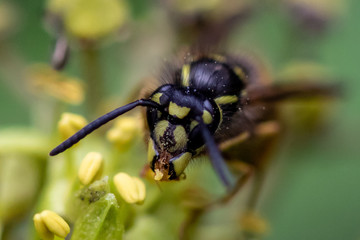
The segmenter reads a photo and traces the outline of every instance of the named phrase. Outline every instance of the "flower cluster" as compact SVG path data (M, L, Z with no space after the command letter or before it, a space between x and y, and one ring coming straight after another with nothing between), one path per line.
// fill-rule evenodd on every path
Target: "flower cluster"
M183 239L260 239L269 232L270 224L257 212L260 187L263 175L255 174L258 178L252 183L248 201L234 193L227 193L216 177L210 163L204 161L186 169L186 180L180 179L174 182L159 182L165 176L158 170L152 171L146 161L146 148L143 143L147 133L144 112L136 111L118 118L107 128L103 128L56 157L49 157L48 153L52 148L77 132L98 116L116 106L147 94L148 90L157 88L152 78L147 78L142 82L134 82L152 71L154 59L160 59L174 49L181 50L185 45L207 49L228 44L240 48L248 35L250 40L246 43L253 48L252 34L243 34L246 28L242 28L254 16L264 17L263 8L254 1L221 0L161 0L156 3L151 1L101 0L46 0L44 21L46 29L56 42L50 63L28 63L26 59L41 59L46 62L50 56L42 56L38 49L51 45L49 39L30 44L29 51L38 54L30 57L21 55L12 47L16 42L13 37L21 26L22 15L9 3L0 3L0 64L1 78L22 102L29 115L21 123L28 123L27 127L0 127L0 239L72 239L108 240L117 239L135 240L140 239L170 239L179 237ZM345 8L345 3L339 0L328 1L324 0L279 0L272 6L272 10L291 19L283 24L281 61L275 63L282 71L272 77L266 66L255 58L250 60L259 63L260 68L249 73L266 82L274 77L280 80L299 82L304 80L322 79L331 76L326 69L318 64L319 41L339 18ZM295 135L314 134L324 120L324 114L327 110L324 101L316 99L305 108L298 104L296 110L284 108L283 117L298 130ZM274 121L256 128L266 137L271 136L280 129ZM229 161L234 172L250 172L255 171L247 162ZM261 161L261 171L265 172L270 164L266 155ZM241 142L252 137L247 132L236 140ZM6 107L13 108L16 113L21 112L12 104L5 103ZM185 59L192 57L185 51L181 51L181 56ZM8 117L4 113L0 118L1 122ZM223 149L234 150L224 144ZM37 11L35 20L40 24Z

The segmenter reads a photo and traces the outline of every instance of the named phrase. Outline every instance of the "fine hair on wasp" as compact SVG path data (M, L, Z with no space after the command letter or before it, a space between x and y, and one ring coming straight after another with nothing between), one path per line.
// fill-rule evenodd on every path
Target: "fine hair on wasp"
M222 183L230 190L240 183L235 183L224 159L234 160L234 146L256 135L258 129L273 127L277 119L275 106L277 102L292 98L327 97L337 94L337 86L327 83L307 82L287 83L277 84L264 81L251 63L244 58L229 55L207 54L197 54L185 59L182 63L163 75L162 79L163 83L147 96L120 107L102 116L90 123L51 151L51 156L61 153L101 126L119 116L139 106L146 107L146 121L149 129L148 152L148 164L155 174L155 180L166 181L179 179L191 160L198 157L206 151L214 169ZM242 159L246 162L256 161L258 153L249 151L242 154Z

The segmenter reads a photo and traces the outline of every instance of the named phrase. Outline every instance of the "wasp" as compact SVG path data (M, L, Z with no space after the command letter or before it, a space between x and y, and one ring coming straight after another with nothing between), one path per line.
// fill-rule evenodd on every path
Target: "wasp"
M148 96L137 100L114 110L102 116L90 123L51 151L49 155L54 156L64 151L104 124L125 113L130 111L139 106L146 107L146 120L149 131L148 150L148 164L155 174L155 180L167 181L179 179L183 174L190 161L207 152L214 169L222 182L228 189L232 189L235 183L224 158L232 158L240 139L252 139L260 125L277 119L274 103L289 98L303 98L317 96L328 96L336 93L336 87L330 84L321 84L310 82L303 82L296 84L275 84L262 81L254 72L253 67L241 58L210 54L206 54L186 60L183 64L167 75L165 82ZM248 148L242 154L245 161L252 162L258 153ZM260 148L260 153L265 150Z

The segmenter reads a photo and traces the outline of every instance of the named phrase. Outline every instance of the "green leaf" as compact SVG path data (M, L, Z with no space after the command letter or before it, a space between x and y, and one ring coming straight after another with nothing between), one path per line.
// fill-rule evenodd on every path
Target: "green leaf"
M74 222L81 215L86 212L90 205L95 202L99 200L103 197L109 192L108 178L107 176L102 179L95 182L88 186L86 186L78 190L81 185L78 179L73 184L70 196L66 204L66 214L69 219Z
M114 239L121 240L124 230L124 226L121 220L120 212L120 208L116 200L115 195L111 193L107 193L106 195L97 201L90 204L87 210L82 213L79 217L75 223L74 231L71 239L74 240L86 239L89 240L101 240Z

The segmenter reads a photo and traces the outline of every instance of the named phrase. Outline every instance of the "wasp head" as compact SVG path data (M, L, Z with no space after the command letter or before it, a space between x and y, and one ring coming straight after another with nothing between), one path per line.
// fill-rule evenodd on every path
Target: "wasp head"
M148 161L152 170L155 172L155 179L164 181L178 179L184 171L191 159L198 154L204 143L199 127L199 123L197 120L199 116L213 134L219 125L221 120L219 109L215 102L213 102L189 88L181 88L171 85L164 85L154 92L151 96L151 100L159 104L161 108L156 108L148 107L147 112L147 120L150 131L150 136L148 148Z

